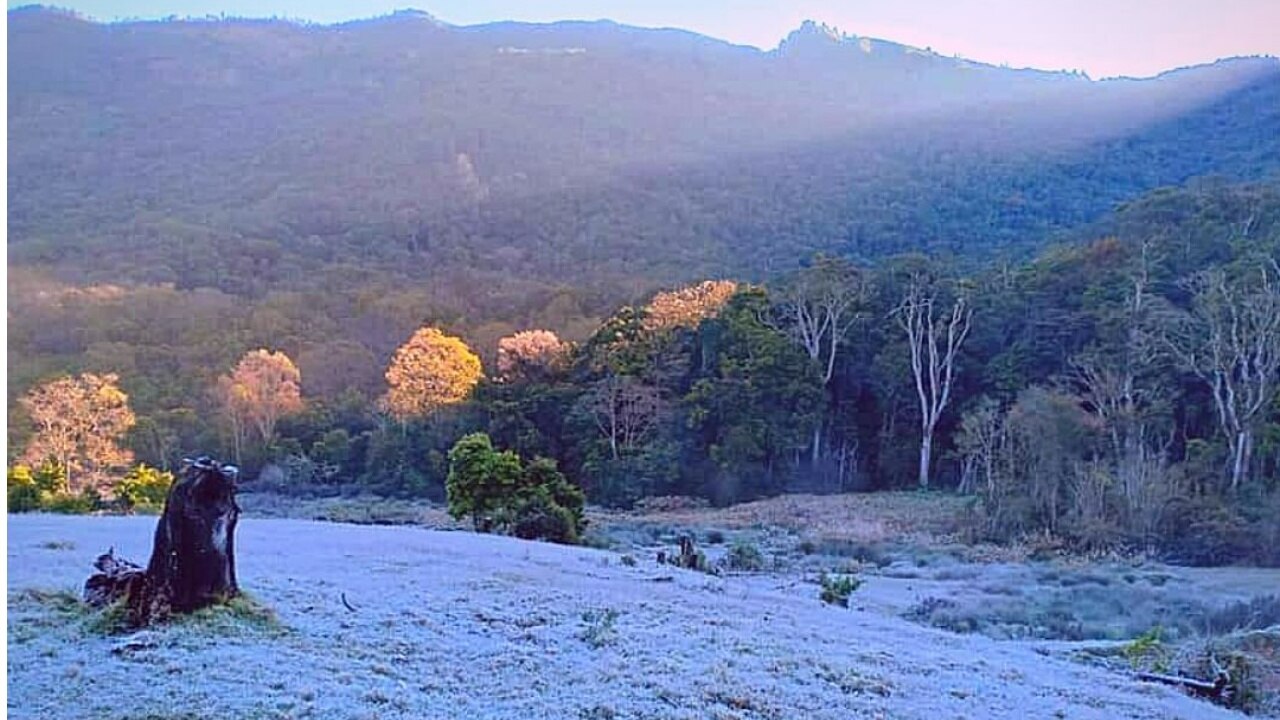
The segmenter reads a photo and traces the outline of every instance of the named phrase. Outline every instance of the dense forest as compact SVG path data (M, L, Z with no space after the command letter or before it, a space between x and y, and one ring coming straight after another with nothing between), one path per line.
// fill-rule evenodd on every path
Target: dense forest
M1097 227L1095 240L1054 247L1030 262L990 264L978 271L921 255L898 255L867 266L823 255L762 285L718 279L673 289L609 314L582 343L568 343L546 329L512 330L489 347L459 338L447 321L409 329L385 364L357 343L335 341L314 356L295 340L314 326L338 327L322 308L301 298L268 314L218 294L158 288L31 289L18 295L17 317L41 319L15 324L10 353L29 354L44 341L81 343L85 405L100 403L119 372L118 400L101 417L118 420L122 401L139 411L118 429L126 455L157 468L172 467L188 447L213 448L244 463L262 486L304 493L358 491L443 499L451 447L467 433L481 432L517 458L548 458L594 502L623 507L649 495L688 494L728 503L795 490L827 492L910 487L947 488L975 495L974 533L999 540L1042 531L1088 548L1130 547L1159 550L1188 562L1277 561L1273 551L1280 487L1280 193L1275 186L1209 182L1158 191L1122 207ZM75 472L87 484L119 459L89 449ZM45 424L36 423L25 461L39 466ZM80 414L38 398L29 405L57 407L56 417Z
M973 495L973 537L1004 540L1041 532L1084 549L1143 548L1187 562L1280 562L1280 183L1280 63L1242 58L1135 82L994 67L806 24L774 51L761 52L686 33L587 23L447 27L418 12L332 27L255 20L98 24L37 7L10 12L9 499L30 506L153 505L163 474L194 450L235 458L255 486L297 493L366 492L443 499L460 463L500 464L582 512L572 484L594 503L625 507L648 495L695 495L723 504L790 491L837 492L919 487Z

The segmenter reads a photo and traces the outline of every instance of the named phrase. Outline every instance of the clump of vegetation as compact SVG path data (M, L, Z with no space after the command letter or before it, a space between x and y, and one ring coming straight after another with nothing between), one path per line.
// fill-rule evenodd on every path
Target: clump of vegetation
M33 467L20 464L12 466L7 471L7 493L10 512L25 512L42 511L66 514L82 514L92 512L101 506L101 498L94 488L85 488L79 492L71 492L65 467L51 459Z
M820 598L822 602L848 608L850 596L863 584L861 580L851 575L831 575L824 572L819 579L820 587Z
M620 614L616 609L610 608L599 610L592 610L584 611L581 617L583 625L578 637L595 650L616 643L617 635L615 624Z
M1238 601L1213 611L1206 616L1204 623L1204 631L1215 634L1222 634L1245 630L1262 629L1280 625L1280 595L1273 594L1253 598L1248 601Z
M1158 625L1147 632L1142 634L1125 645L1122 650L1122 654L1134 669L1147 669L1162 673L1169 671L1172 658L1172 651L1162 638L1163 629Z
M743 540L737 540L731 547L725 559L727 567L732 570L753 572L763 570L766 564L764 555L756 545Z
M140 463L131 469L115 486L114 491L116 500L120 507L127 512L138 511L152 513L158 512L163 508L168 492L174 481L172 473L156 469Z
M726 539L724 532L717 529L711 529L706 534L706 544L715 545L723 544Z
M659 551L657 558L659 563L667 563L681 568L716 574L719 572L709 564L704 553L697 548L690 535L682 535L678 540L680 549L674 554L669 554L665 551Z
M476 529L483 532L507 531L523 539L543 539L561 543L577 543L586 522L584 515L585 496L579 488L568 481L558 469L555 461L545 458L536 458L525 467L514 451L496 451L486 433L472 433L460 439L449 453L450 469L447 482L448 511L455 519L470 516Z

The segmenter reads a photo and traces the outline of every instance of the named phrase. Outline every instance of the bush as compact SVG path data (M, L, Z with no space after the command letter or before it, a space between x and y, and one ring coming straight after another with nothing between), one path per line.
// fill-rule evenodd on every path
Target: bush
M101 498L97 492L91 489L87 489L78 494L63 492L49 497L44 503L44 509L54 513L65 514L86 514L97 510L101 504Z
M101 506L101 498L95 489L87 489L78 494L73 494L69 491L65 473L56 463L46 462L34 470L25 465L16 465L7 472L9 512L26 512L42 510L65 514L82 514L92 512Z
M578 527L571 510L556 504L545 492L532 492L516 503L511 524L512 534L521 539L541 539L564 544L575 544L579 541Z
M848 607L850 595L860 587L862 581L851 575L832 576L824 573L820 578L821 589L820 598L824 603L838 605L842 607Z
M1217 566L1245 560L1255 553L1258 540L1247 520L1226 502L1216 498L1196 498L1185 500L1177 504L1162 532L1164 553L1172 561L1193 566Z
M461 438L449 452L450 468L447 483L449 512L456 519L470 514L477 531L506 530L523 539L542 539L563 543L577 543L586 522L584 515L585 497L581 489L569 482L558 469L554 460L538 457L523 468L519 457L512 452L495 450L489 437L483 433L474 433Z
M174 480L173 474L140 464L130 470L114 487L114 495L124 511L142 510L148 512L157 512L163 508L169 490Z
M7 486L8 508L10 513L29 512L39 510L43 506L41 489L37 485L29 467L22 465L17 465L8 469L7 476Z
M726 561L729 568L733 570L750 571L759 571L765 568L765 559L760 550L753 544L739 540L733 544L727 556Z

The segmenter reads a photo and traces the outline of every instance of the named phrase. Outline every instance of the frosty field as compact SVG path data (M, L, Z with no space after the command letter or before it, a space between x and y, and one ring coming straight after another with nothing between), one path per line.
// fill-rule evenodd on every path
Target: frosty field
M657 565L651 555L636 553L634 566L613 552L414 527L359 526L285 519L243 518L236 536L240 586L276 613L277 621L262 623L227 617L204 623L187 622L124 636L97 633L84 613L48 600L55 591L78 592L95 556L113 545L121 556L146 562L155 518L16 516L9 516L9 717L16 718L495 718L922 718L1185 718L1189 720L1244 717L1167 689L1062 658L1040 644L950 633L907 622L878 602L855 603L848 609L821 604L814 585L771 574L718 577Z

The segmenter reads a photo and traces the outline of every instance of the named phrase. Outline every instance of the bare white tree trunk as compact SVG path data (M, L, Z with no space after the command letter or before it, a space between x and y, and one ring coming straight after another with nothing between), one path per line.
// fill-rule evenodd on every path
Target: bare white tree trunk
M782 329L796 341L821 371L825 389L833 377L839 346L858 317L857 311L866 294L866 284L860 272L849 263L836 259L819 257L813 266L800 271L780 289L777 306L781 315ZM819 417L814 428L811 445L811 457L815 464L820 460L823 420Z
M952 305L949 316L940 318L936 313L936 290L925 278L915 277L910 283L906 296L894 312L907 337L911 356L911 365L921 412L921 429L922 433L918 482L922 489L929 488L933 437L938 423L950 400L957 354L970 330L972 311L963 297L957 298Z
M1273 258L1259 263L1248 276L1230 279L1221 268L1205 271L1195 276L1189 285L1195 293L1191 312L1179 314L1165 324L1163 335L1165 346L1182 365L1208 385L1212 391L1221 429L1230 449L1230 487L1234 491L1249 480L1253 435L1257 423L1273 398L1280 364L1280 287L1277 283L1280 267Z

